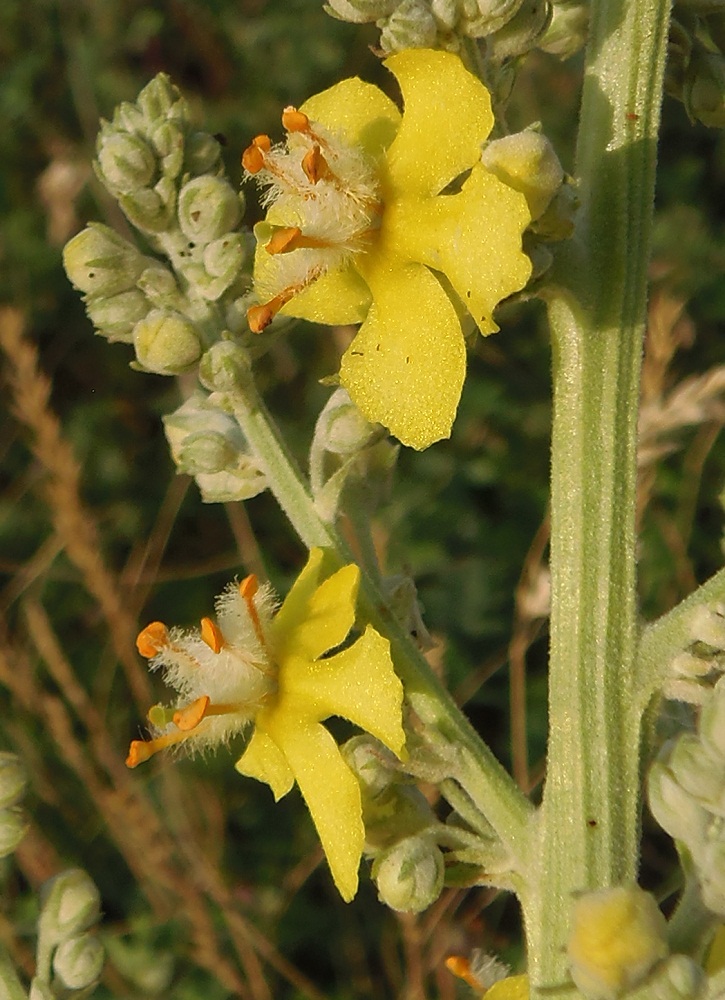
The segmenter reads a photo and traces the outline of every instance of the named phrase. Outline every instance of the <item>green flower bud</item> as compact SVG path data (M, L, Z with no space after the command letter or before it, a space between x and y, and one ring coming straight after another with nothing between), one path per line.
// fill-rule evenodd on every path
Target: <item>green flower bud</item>
M584 0L554 0L551 21L543 36L539 41L538 48L563 60L570 58L585 45L588 36L589 14L589 4Z
M115 109L112 122L110 127L117 131L121 131L133 134L144 134L146 127L146 122L143 113L135 104L128 102L121 102ZM103 122L104 126L108 123Z
M202 356L202 347L199 335L193 324L180 313L168 310L154 309L134 327L133 340L138 362L144 370L164 375L177 375L192 369Z
M704 743L713 756L721 761L725 761L725 676L717 682L710 697L702 710L699 725L699 734Z
M231 442L221 433L210 431L201 431L185 437L179 450L177 463L179 470L190 475L196 475L200 473L217 473L224 470L236 460L237 452Z
M0 810L16 805L23 796L28 782L27 773L20 759L16 754L8 752L0 752Z
M0 809L0 858L6 857L14 852L23 838L28 828L28 821L24 811L16 805L8 808Z
M716 651L725 650L725 608L720 604L713 605L701 605L693 610L689 620L689 630L693 643L702 643Z
M698 48L695 52L687 70L682 99L689 116L709 127L720 128L725 127L725 58L720 52L708 52Z
M444 879L444 861L442 853L434 841L424 836L407 838L383 853L373 864L372 875L377 884L379 900L397 912L421 912L437 900L442 890Z
M240 217L240 201L228 181L222 178L209 176L202 176L193 179L183 186L179 194L178 211L179 224L185 236L191 241L205 245L227 234L238 224Z
M549 0L524 0L517 12L504 26L489 37L489 46L491 58L496 62L501 63L524 54L536 46L548 28L551 18L551 5Z
M206 503L224 503L248 500L262 493L267 487L266 477L253 460L243 454L239 459L238 467L224 470L213 474L200 473L195 476L195 480L200 490L202 501Z
M159 262L152 262L144 269L137 282L138 288L144 293L151 303L159 308L175 308L183 302L183 297L179 289L173 272Z
M719 761L709 754L701 741L694 733L684 733L676 741L669 758L669 767L674 778L683 790L696 799L705 809L721 812L725 799L725 769Z
M97 937L87 934L83 934L63 941L56 950L53 959L53 970L60 982L66 989L75 990L87 989L98 981L102 972L105 958L103 947Z
M539 219L564 181L564 171L553 147L546 137L530 128L521 132L493 141L487 145L482 154L482 162L493 174L510 187L524 194L533 220Z
M221 341L210 348L205 354L200 365L199 376L202 385L211 391L222 392L232 390L246 383L250 377L251 369L251 362L248 354L243 348L229 341Z
M113 296L89 300L86 307L87 313L97 331L111 341L132 342L134 326L149 312L150 304L144 293L136 288Z
M184 163L185 171L194 176L212 172L217 166L220 160L220 146L217 140L210 134L202 131L197 131L189 134L186 140L184 154Z
M203 253L203 263L208 274L214 277L224 277L228 275L237 276L244 260L245 249L241 233L228 233L207 245Z
M683 841L689 845L700 842L703 838L709 821L707 812L676 780L664 762L658 760L651 768L648 781L648 798L651 812L660 826L676 840Z
M321 412L315 428L315 437L317 445L328 452L342 456L350 456L364 448L370 443L372 437L379 433L379 426L370 423L352 402L345 389L337 389L332 395Z
M387 55L409 48L418 48L435 47L438 33L436 21L429 7L424 0L402 0L388 18L378 22L381 28L380 47Z
M157 170L157 159L153 151L143 139L136 135L113 130L110 126L106 126L100 133L98 141L98 162L100 179L113 195L130 194L141 188L152 186Z
M131 244L108 227L99 223L92 223L69 241L63 249L63 261L67 276L76 288L90 296L109 296L133 288L147 264L146 258Z
M448 32L453 31L458 23L462 13L458 0L433 0L430 4L431 11L440 29Z
M653 897L637 886L610 888L584 894L575 903L570 937L567 949L572 977L578 989L590 1000L613 1000L642 983L657 964L668 955L666 922Z
M384 791L400 777L397 765L398 761L394 754L375 738L367 734L351 738L341 748L343 758L354 773L368 795L375 797Z
M161 171L166 178L174 179L178 177L181 172L184 161L184 133L179 123L174 121L164 121L153 129L150 136L154 148L161 161Z
M506 25L518 12L525 0L478 0L477 5L479 18L484 22L486 27L485 34L489 34L497 31ZM475 15L471 20L476 20Z
M49 942L61 942L83 933L98 920L100 913L100 895L94 883L86 873L79 869L71 869L58 875L46 882L41 891L42 907L39 923L39 933Z
M398 0L331 0L323 5L325 12L336 19L359 24L372 22L388 16L396 7Z
M153 122L160 118L171 117L172 110L180 112L185 110L184 102L178 90L171 82L169 77L164 73L160 73L147 84L140 93L137 99L137 105L147 122Z
M148 233L161 233L170 228L173 216L173 207L174 201L162 196L163 188L160 181L156 188L141 188L128 195L119 195L118 203L129 220L140 231Z

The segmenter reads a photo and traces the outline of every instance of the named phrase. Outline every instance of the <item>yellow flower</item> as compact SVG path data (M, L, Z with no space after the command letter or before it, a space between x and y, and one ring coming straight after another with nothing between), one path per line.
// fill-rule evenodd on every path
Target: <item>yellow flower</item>
M273 147L267 136L258 136L242 157L245 168L268 187L268 217L255 230L259 244L255 262L255 289L262 303L249 311L250 328L260 332L277 312L331 325L363 322L341 363L340 380L367 419L384 425L404 443L420 449L450 434L465 375L465 348L460 319L468 311L484 335L497 330L491 314L499 301L525 285L532 268L521 248L521 235L531 219L525 198L488 171L481 162L481 146L493 124L489 94L453 53L410 49L385 60L403 90L404 114L377 88L354 77L308 100L300 109L286 108L282 120L288 134L286 145Z
M354 565L347 565L323 581L323 551L316 548L276 615L270 588L258 588L254 577L247 577L238 588L232 584L217 601L218 625L205 617L199 632L184 633L154 622L139 634L138 649L180 694L180 704L171 710L156 705L148 715L155 733L153 740L132 742L127 762L132 768L167 746L182 745L193 751L224 743L254 720L254 734L236 766L240 772L269 784L277 800L298 783L320 837L336 886L346 901L355 895L364 840L361 797L357 780L343 759L338 746L322 722L333 715L344 717L379 739L398 756L403 752L402 687L393 669L388 642L369 625L358 639L332 655L330 651L344 644L354 624L360 570Z

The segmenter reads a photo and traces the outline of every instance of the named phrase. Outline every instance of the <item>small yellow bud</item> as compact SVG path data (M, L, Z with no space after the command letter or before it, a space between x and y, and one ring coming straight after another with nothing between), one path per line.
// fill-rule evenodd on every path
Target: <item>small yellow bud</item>
M614 1000L643 981L657 963L667 957L666 922L653 897L637 886L621 886L584 894L576 901L573 916L573 927L567 949L573 979L578 989L590 1000Z
M529 129L491 142L481 155L484 166L505 183L525 196L533 221L541 216L564 181L564 172L552 145L546 137L535 131Z

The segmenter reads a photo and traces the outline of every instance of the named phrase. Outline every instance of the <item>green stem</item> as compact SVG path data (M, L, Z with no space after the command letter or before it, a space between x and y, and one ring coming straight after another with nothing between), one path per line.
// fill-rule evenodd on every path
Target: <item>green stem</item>
M546 785L541 811L541 854L535 890L523 900L528 933L532 995L551 998L571 991L565 951L573 893L635 880L637 869L640 796L640 716L631 704L637 635L635 529L637 419L657 141L668 18L667 4L659 0L593 0L577 158L581 205L577 234L557 263L549 306L553 345L554 419L552 428L550 730Z
M510 850L513 864L522 869L528 857L528 827L533 808L460 711L388 607L387 601L374 580L363 568L361 572L360 608L363 615L378 631L389 639L395 666L405 685L407 698L421 721L437 733L435 749L440 752L439 738L443 738L445 753L456 779ZM349 550L335 528L320 518L308 487L249 377L238 379L234 388L224 384L223 393L248 443L266 475L269 487L307 548L321 546L335 553L340 563L352 561Z

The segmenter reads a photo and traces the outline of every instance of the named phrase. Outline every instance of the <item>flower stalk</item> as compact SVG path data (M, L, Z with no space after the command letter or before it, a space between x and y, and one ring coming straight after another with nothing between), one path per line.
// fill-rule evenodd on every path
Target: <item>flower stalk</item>
M657 142L669 6L659 1L595 0L593 4L577 158L581 210L576 237L559 258L549 305L553 345L554 417L552 433L552 603L550 673L550 735L546 785L541 814L543 844L532 896L523 899L527 925L532 996L553 997L571 990L564 947L569 933L573 893L635 881L637 869L640 802L640 712L632 698L638 635L635 544L636 434Z

